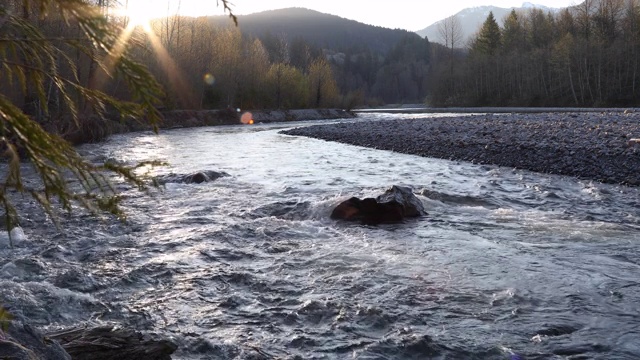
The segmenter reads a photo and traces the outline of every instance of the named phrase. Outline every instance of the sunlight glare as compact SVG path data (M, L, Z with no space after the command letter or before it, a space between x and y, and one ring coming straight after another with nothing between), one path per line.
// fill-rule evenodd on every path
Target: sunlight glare
M186 81L182 71L163 45L159 37L152 31L151 32L147 32L148 38L155 54L160 62L160 64L168 78L171 88L177 95L181 103L185 106L195 106L196 102L192 87Z
M215 82L215 78L212 74L208 73L204 75L204 82L208 85L213 85Z
M241 123L245 124L246 125L250 125L254 123L253 116L251 112L245 112L241 117Z
M166 9L164 10L158 6L158 1L148 0L136 0L134 1L129 1L126 7L122 8L122 14L129 19L128 27L131 28L142 27L147 32L151 31L151 20L166 16Z

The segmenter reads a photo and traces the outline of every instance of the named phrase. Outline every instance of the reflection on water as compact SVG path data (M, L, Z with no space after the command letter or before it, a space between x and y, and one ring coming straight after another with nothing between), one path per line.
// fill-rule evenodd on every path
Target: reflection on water
M23 261L2 260L3 297L25 316L49 326L112 321L172 337L181 347L176 359L314 358L402 359L406 358L507 359L516 354L524 359L632 359L640 357L639 332L640 269L638 189L592 183L565 177L412 156L278 134L278 130L291 124L173 130L157 134L118 135L105 144L82 147L82 151L97 159L112 158L123 161L163 160L171 166L153 169L160 174L215 170L231 174L208 184L169 184L151 199L132 190L126 191L129 224L99 223L88 218L68 219L66 236L54 236L49 229L36 224L24 230L37 241L33 248L21 248L10 255ZM429 216L399 224L370 227L335 222L327 219L332 207L349 196L373 197L393 184L411 186L425 204ZM370 115L370 120L384 120L386 115ZM414 118L420 115L394 115Z

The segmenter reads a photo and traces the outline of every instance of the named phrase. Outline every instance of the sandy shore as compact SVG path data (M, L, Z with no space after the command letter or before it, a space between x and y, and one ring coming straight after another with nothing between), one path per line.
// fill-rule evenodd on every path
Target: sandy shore
M332 125L319 125L289 130L283 133L291 135L298 135L368 147L424 156L525 169L538 172L572 176L604 182L638 186L640 182L640 144L630 144L631 139L640 138L640 113L577 113L495 114L453 117L352 122Z

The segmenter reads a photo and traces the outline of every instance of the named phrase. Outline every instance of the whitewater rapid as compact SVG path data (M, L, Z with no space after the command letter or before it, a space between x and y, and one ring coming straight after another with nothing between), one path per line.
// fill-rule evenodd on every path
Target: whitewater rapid
M0 250L1 301L13 312L45 330L91 323L113 322L170 338L180 346L175 359L405 359L410 358L475 359L634 359L639 357L640 284L639 189L498 167L422 157L280 134L281 130L310 123L227 126L117 135L105 143L81 146L80 151L97 163L111 159L130 164L150 160L162 160L169 165L150 169L153 175L184 174L208 169L230 174L207 184L170 184L147 195L120 184L129 221L125 224L79 215L63 218L64 233L57 232L26 199L22 208L28 213L21 224L29 245ZM330 221L331 208L348 197L376 196L393 184L410 186L424 203L428 217L375 227ZM371 115L372 120L399 119L413 115Z

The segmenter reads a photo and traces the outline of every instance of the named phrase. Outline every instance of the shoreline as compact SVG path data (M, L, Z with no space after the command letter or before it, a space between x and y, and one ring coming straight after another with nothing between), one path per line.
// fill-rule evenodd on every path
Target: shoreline
M559 107L453 107L433 108L421 106L409 106L404 106L385 108L359 109L352 110L357 113L397 113L416 114L425 113L438 114L442 113L457 114L523 114L558 113L629 113L640 112L640 108L613 108Z
M330 119L349 119L357 116L354 112L340 109L304 109L282 110L255 110L239 111L231 109L224 110L175 110L163 112L163 121L157 126L161 130L184 128L213 126L230 125L242 125L241 118L243 114L250 113L255 123L265 123ZM138 121L132 120L122 121L118 118L102 119L94 117L82 121L79 128L71 119L70 124L56 124L63 129L73 128L73 131L56 129L53 125L47 128L50 132L59 134L73 145L79 145L85 143L93 143L102 141L112 135L133 132L153 130L153 128L146 120Z
M640 137L640 113L630 112L571 112L567 113L524 113L488 114L464 116L369 121L302 127L281 132L285 134L309 137L359 146L435 158L515 168L537 172L568 176L608 183L635 186L640 186L640 148L635 144L630 144L629 140Z

